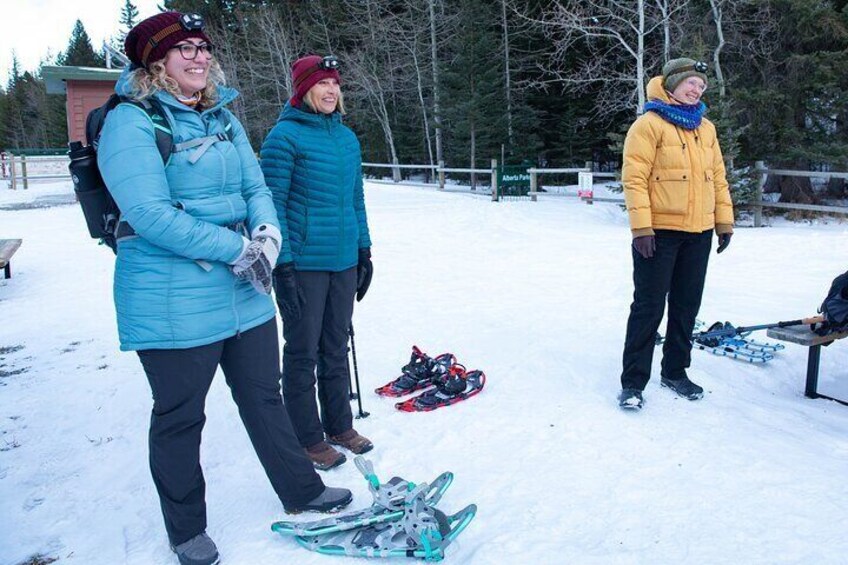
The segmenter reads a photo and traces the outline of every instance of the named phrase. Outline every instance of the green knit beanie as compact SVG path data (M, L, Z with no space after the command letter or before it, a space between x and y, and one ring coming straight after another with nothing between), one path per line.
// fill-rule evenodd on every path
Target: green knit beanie
M689 58L678 58L669 61L664 65L662 71L664 83L664 87L668 92L673 92L678 85L688 77L697 76L707 83L707 77L705 73L707 69L706 63L696 61Z

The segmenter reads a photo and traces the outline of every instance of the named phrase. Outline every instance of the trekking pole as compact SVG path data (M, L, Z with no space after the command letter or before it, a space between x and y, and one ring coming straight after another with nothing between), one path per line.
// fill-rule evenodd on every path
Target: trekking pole
M696 333L692 335L692 340L701 340L716 337L730 337L741 334L765 329L786 327L802 325L808 325L813 326L824 321L824 316L814 316L816 317L805 318L796 320L776 322L775 323L749 326L729 327L715 330Z
M360 419L365 418L371 415L367 412L363 412L362 405L360 383L358 373L358 369L356 357L354 336L355 334L352 322L350 323L349 330L351 348L353 359L354 372L357 392L358 410L358 414L355 418Z
M350 364L350 360L349 355L346 354L347 371L348 375L349 387L349 400L354 400L358 398L358 394L353 390L353 385L351 369ZM347 346L347 353L349 354L351 352L351 348Z

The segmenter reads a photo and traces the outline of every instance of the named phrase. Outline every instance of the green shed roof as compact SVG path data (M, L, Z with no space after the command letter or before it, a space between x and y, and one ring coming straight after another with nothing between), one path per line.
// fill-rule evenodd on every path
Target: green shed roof
M43 66L41 72L46 84L47 92L51 94L62 94L66 92L66 80L91 81L109 81L116 82L120 76L123 69L112 69L74 66Z

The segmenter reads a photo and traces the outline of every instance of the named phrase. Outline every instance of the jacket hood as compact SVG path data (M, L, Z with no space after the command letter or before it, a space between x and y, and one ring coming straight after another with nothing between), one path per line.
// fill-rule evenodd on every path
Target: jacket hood
M115 92L120 96L129 98L133 98L131 86L131 75L135 69L127 65L124 69L115 86ZM230 87L223 85L217 87L219 99L213 108L205 108L203 112L214 111L232 102L238 95L238 91ZM167 105L181 109L187 108L172 95L165 91L159 90L154 95L158 100Z
M664 87L663 76L656 76L651 79L647 85L646 92L648 100L656 100L667 103L671 103L671 100Z
M321 126L329 120L333 123L342 123L340 112L334 112L328 116L323 114L308 111L292 106L290 101L287 101L278 118L278 122L287 120L299 122L304 124Z

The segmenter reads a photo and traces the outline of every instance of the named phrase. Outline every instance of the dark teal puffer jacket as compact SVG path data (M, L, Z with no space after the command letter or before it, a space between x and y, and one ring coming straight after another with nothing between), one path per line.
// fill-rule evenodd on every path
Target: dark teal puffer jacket
M264 141L261 151L261 164L266 182L272 193L283 237L283 243L278 264L294 261L297 270L338 272L354 266L358 263L358 249L371 246L365 208L361 166L361 151L359 142L352 130L343 125L339 112L328 115L314 113L295 108L287 103L274 127Z

